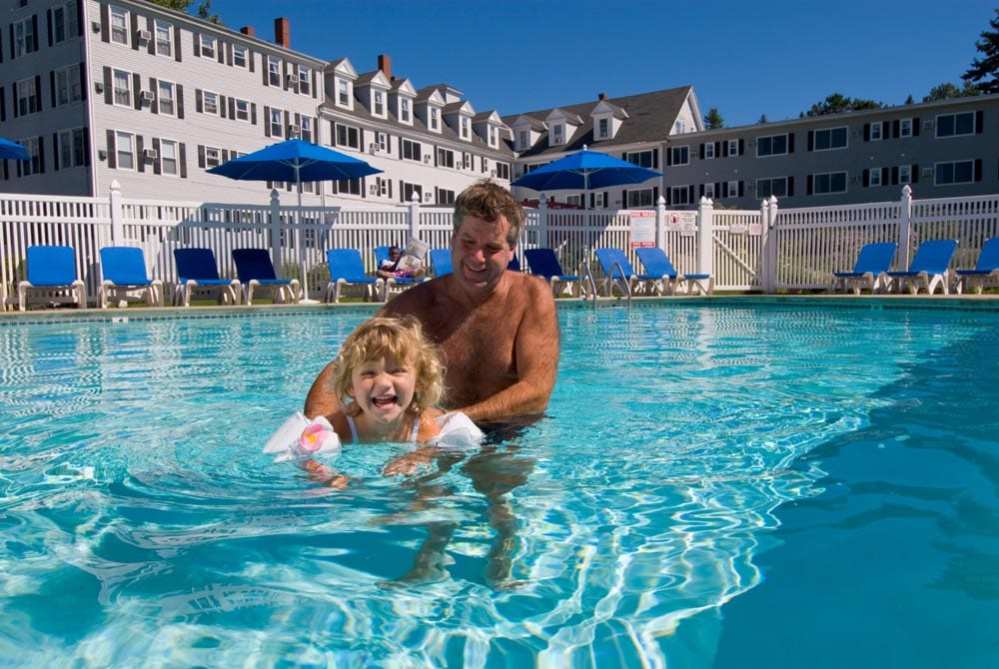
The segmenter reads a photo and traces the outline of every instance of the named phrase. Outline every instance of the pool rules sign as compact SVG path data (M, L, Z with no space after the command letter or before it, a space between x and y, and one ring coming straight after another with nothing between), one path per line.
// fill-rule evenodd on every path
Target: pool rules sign
M655 247L656 243L655 216L655 211L650 210L630 211L630 245L632 249L637 248L648 248Z

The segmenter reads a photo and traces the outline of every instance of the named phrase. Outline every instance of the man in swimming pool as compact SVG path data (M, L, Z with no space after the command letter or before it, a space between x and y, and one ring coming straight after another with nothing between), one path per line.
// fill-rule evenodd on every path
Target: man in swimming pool
M445 408L462 411L477 422L490 422L541 414L546 407L554 385L559 352L559 336L554 299L546 283L537 278L506 270L519 238L524 218L523 210L506 189L485 180L469 187L456 199L451 250L453 273L413 287L396 297L381 310L381 315L395 316L412 315L421 322L426 336L440 347L446 368L446 391ZM333 363L328 364L313 383L306 400L305 412L307 416L329 415L339 407L330 383Z

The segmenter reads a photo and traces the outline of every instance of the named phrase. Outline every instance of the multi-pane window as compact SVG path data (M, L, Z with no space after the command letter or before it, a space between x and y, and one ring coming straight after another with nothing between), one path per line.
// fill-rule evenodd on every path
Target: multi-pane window
M34 23L31 18L28 18L13 24L15 58L38 50L38 37L34 30Z
M529 132L525 130L521 130L518 134L518 144L521 149L525 149L529 147Z
M382 197L391 197L391 180L384 178L380 177L376 177L376 182L378 195Z
M675 186L671 188L671 203L674 205L681 205L690 204L690 188L685 185L681 186Z
M173 54L172 33L173 35L172 26L168 23L157 20L155 23L155 50L156 54L171 57Z
M470 120L466 117L461 117L460 119L461 137L464 139L470 139Z
M135 166L134 135L130 133L120 131L116 131L115 136L115 144L116 164L118 169L123 169L132 170Z
M38 137L22 139L19 143L25 148L29 155L29 160L25 161L19 161L22 177L41 172L41 154Z
M332 181L333 193L356 195L361 195L362 189L361 179L351 179L353 180Z
M605 118L601 118L598 122L598 138L604 139L609 137L609 119Z
M553 143L558 145L564 142L564 124L557 124L553 126L552 131Z
M312 73L311 69L300 65L298 72L298 92L305 95L311 95L311 79Z
M235 99L234 104L236 119L243 121L249 122L251 118L250 113L250 103L246 100Z
M80 77L80 70L77 65L55 71L55 89L56 104L59 106L82 100L82 87Z
M496 167L497 177L503 179L510 180L510 164L502 162L497 162Z
M160 114L171 115L175 115L175 83L160 80L157 84L158 106L158 110Z
M373 92L373 114L380 116L385 116L384 93L377 90Z
M283 137L283 111L281 110L272 108L270 111L270 118L266 120L269 124L271 135L275 137Z
M882 139L882 122L870 123L870 141L878 141Z
M343 146L359 150L362 148L360 142L360 133L358 128L340 124L336 124L336 145Z
M280 86L281 82L280 63L279 59L272 57L267 57L268 77L269 84L273 86Z
M957 136L970 135L975 133L975 112L963 112L953 114L939 115L936 119L936 138Z
M904 164L899 166L899 183L904 185L905 184L911 184L911 172L912 166L909 164Z
M118 105L131 106L131 83L132 77L128 72L120 70L113 70L113 96L114 104Z
M739 145L738 140L728 140L728 147L727 155L732 156L737 156L739 152L738 149Z
M300 136L302 140L309 142L313 142L313 128L312 119L307 116L302 116L300 120Z
M868 183L869 187L877 187L882 186L882 170L878 167L871 167L869 171ZM880 123L871 125L872 129L876 126L880 127Z
M814 131L814 150L817 151L840 149L847 147L847 127L839 127Z
M715 159L715 146L713 142L707 142L704 146L704 155L705 159Z
M203 99L203 111L207 114L218 115L219 111L219 97L217 93L208 91L204 91L202 95Z
M728 197L738 197L739 193L739 181L728 181L726 188Z
M73 167L83 166L86 160L85 151L85 129L81 128L62 131L58 133L59 147L59 165L61 169L65 169Z
M455 191L447 189L439 188L437 190L437 200L436 204L441 205L453 205L455 201L456 197Z
M489 171L489 160L485 157L481 157L481 173L485 173Z
M112 42L125 45L129 45L128 26L128 12L123 8L115 6L111 6L109 11L110 23L110 38Z
M913 134L913 119L909 118L905 118L900 120L900 137L911 137Z
M649 168L653 168L653 151L649 150L650 151L630 152L628 153L627 158L628 162L629 162L642 167Z
M233 62L236 67L246 68L248 64L248 48L244 45L237 44L233 46Z
M205 165L206 169L211 169L220 165L221 165L221 152L219 148L205 146Z
M438 167L444 167L453 168L455 164L454 156L454 152L450 150L442 148L438 148L437 152L438 154Z
M439 130L440 124L440 111L435 107L430 107L430 129L434 131Z
M177 142L170 140L160 139L160 156L161 170L162 174L174 176L178 176L178 157Z
M935 185L948 185L970 183L974 182L974 161L970 160L960 161L937 163L935 166Z
M202 34L200 36L200 48L202 57L213 59L217 58L218 41L216 37L210 35Z
M423 195L422 185L403 182L402 185L402 193L403 201L408 203L414 201L414 195L416 196L415 201L422 201Z
M467 170L471 170L473 167L472 159L472 155L467 152L463 152L462 157L462 167Z
M775 178L767 178L757 179L756 184L756 199L762 199L769 198L770 196L785 197L788 193L786 177L777 177Z
M52 10L53 43L60 43L76 35L78 31L78 24L79 18L77 12L77 7L76 2L72 1L55 6Z
M494 126L490 125L487 128L488 144L494 148L497 144L497 130Z
M780 155L784 155L788 153L788 136L785 134L779 135L761 137L757 139L757 156L762 157Z
M675 166L689 164L689 146L681 146L679 147L670 147L671 155L671 164Z
M344 107L349 107L350 95L348 82L345 79L336 79L337 97L337 104Z
M813 194L845 193L847 188L847 172L836 172L832 173L825 173L813 175Z
M17 108L19 116L40 111L38 103L39 100L38 93L34 78L29 78L15 83L15 87L17 100Z
M418 161L422 161L422 148L420 143L403 138L401 139L402 145L402 150L403 158L409 160Z
M628 201L626 206L629 208L646 207L651 207L654 203L654 193L653 189L643 189L639 190L628 190Z
M400 120L405 123L411 123L411 115L410 100L406 98L400 98Z
M386 152L388 151L388 137L387 133L381 132L376 132L376 144L379 151Z

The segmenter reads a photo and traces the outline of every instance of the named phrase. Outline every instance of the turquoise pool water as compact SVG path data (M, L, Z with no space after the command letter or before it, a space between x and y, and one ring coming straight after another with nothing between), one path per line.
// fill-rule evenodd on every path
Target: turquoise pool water
M298 407L313 377L366 312L346 311L206 318L0 325L0 666L62 667L323 666L836 667L993 667L999 650L999 312L900 308L842 308L803 302L751 305L744 303L561 309L563 348L559 379L547 419L520 432L498 437L479 455L408 480L381 478L378 467L398 451L391 445L349 449L339 464L358 478L346 492L330 494L259 452L269 432Z

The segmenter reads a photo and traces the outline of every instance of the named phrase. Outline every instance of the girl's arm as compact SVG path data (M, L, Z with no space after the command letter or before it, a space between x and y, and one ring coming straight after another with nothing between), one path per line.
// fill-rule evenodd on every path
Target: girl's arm
M444 413L435 407L424 411L420 418L420 424L417 439L421 446L411 452L396 458L387 463L383 470L383 475L390 476L399 474L404 475L409 475L415 472L420 466L431 462L435 457L441 453L440 449L435 446L425 445L440 433L440 428L435 419Z

